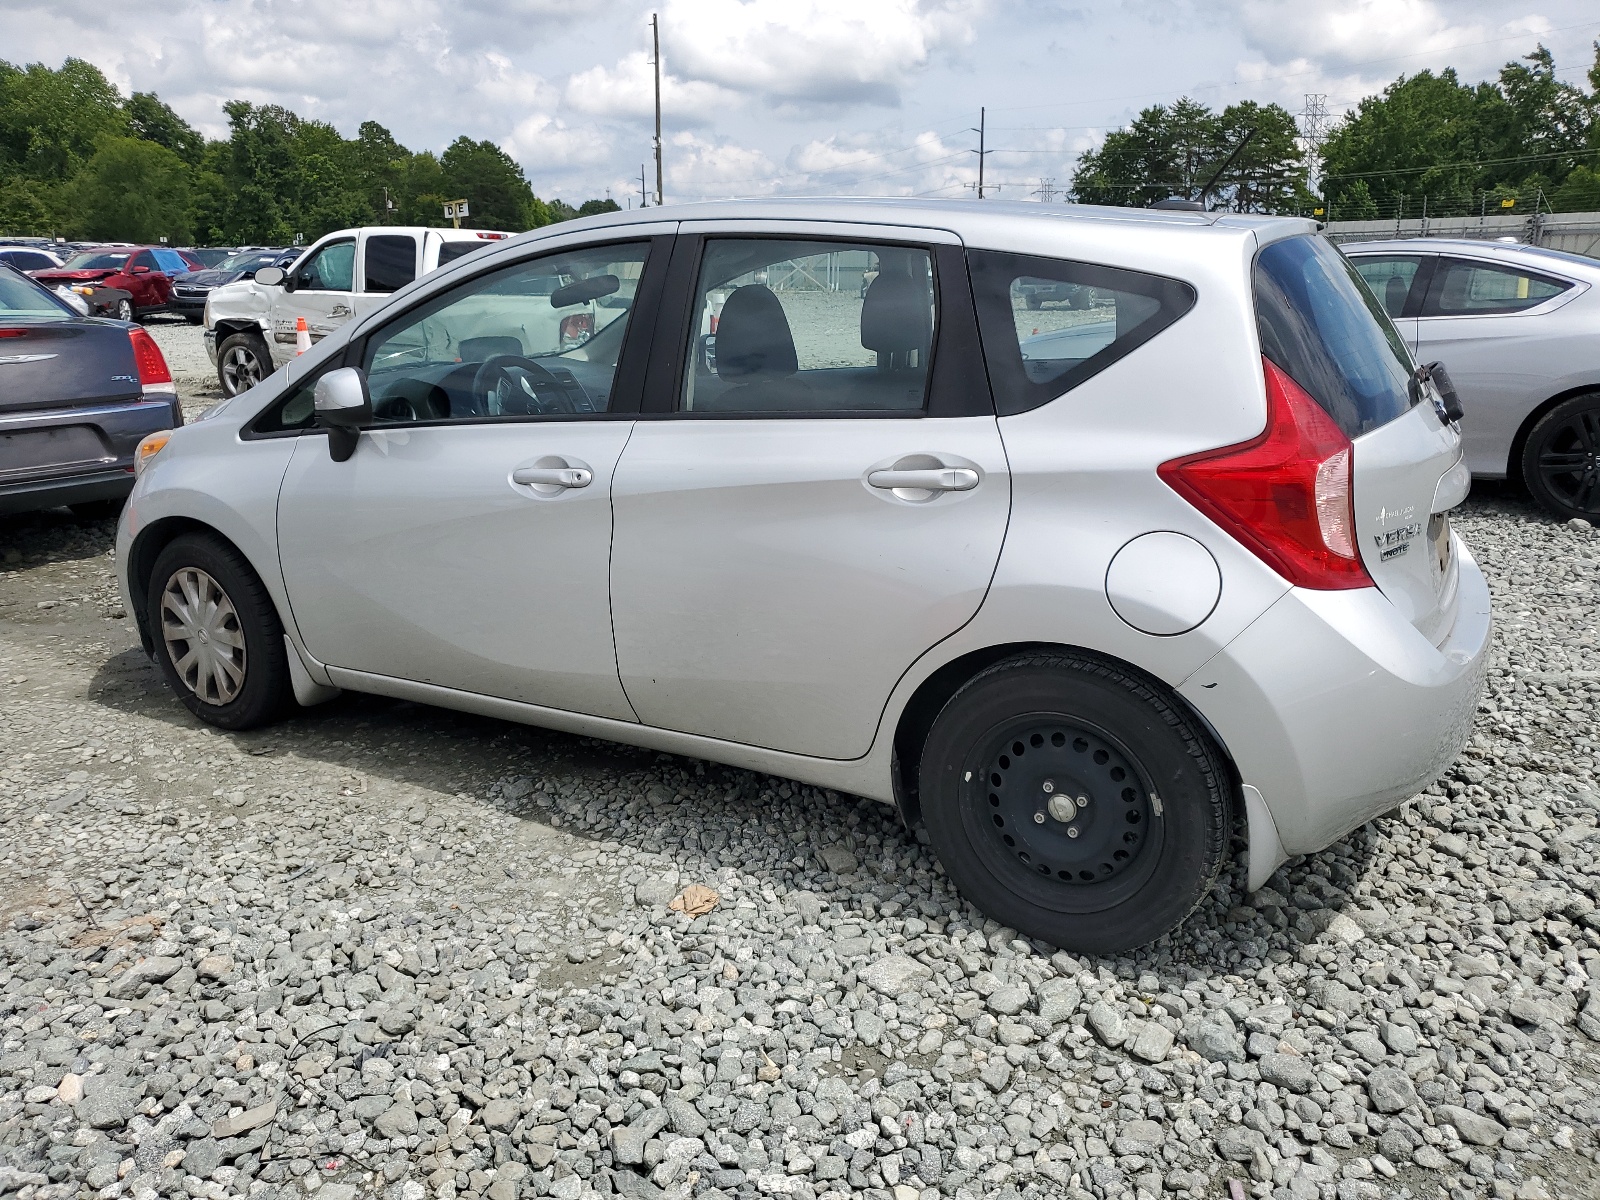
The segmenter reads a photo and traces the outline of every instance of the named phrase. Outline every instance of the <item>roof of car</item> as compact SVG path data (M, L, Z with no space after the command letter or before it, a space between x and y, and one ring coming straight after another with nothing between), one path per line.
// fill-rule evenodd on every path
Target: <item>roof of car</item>
M1600 260L1542 247L1488 239L1454 238L1406 238L1345 243L1340 247L1346 255L1387 254L1464 254L1476 258L1520 264L1528 268L1569 275L1590 282L1600 282Z
M1020 201L870 197L784 197L707 201L599 214L562 223L562 229L581 229L669 220L792 219L918 225L946 228L957 232L968 223L1011 217L1032 220L1055 220L1145 225L1162 228L1185 226L1196 228L1273 229L1290 226L1307 232L1315 223L1303 219L1220 212L1205 212L1066 204L1057 205Z

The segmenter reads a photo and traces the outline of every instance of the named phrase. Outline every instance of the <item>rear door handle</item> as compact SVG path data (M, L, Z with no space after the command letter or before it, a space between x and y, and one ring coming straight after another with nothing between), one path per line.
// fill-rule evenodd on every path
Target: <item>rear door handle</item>
M977 471L967 468L933 468L935 469L881 470L870 473L867 480L870 486L884 490L913 489L931 491L965 491L975 489L980 481Z
M512 474L512 481L518 484L532 486L551 486L561 488L584 488L592 482L592 472L585 468L564 467L560 468L525 467L514 470Z

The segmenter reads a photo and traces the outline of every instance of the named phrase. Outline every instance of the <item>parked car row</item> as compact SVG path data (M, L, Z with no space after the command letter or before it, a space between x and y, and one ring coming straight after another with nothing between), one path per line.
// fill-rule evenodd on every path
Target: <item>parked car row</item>
M1468 737L1489 654L1489 591L1448 517L1469 487L1455 411L1344 258L1307 221L1184 213L1041 215L1037 205L805 201L688 206L586 219L493 244L438 272L436 231L349 231L316 246L280 282L268 270L212 293L207 331L220 334L224 298L253 298L234 336L285 347L291 312L318 316L317 345L191 425L149 441L118 533L117 564L128 610L176 695L205 722L246 729L349 688L503 717L759 769L890 802L925 829L954 881L987 914L1027 935L1083 952L1128 949L1174 928L1211 888L1241 818L1254 888L1288 855L1315 851L1434 780ZM1030 346L1028 299L1088 291L1101 336ZM842 250L871 262L871 283L817 305L766 281L824 277L823 262Z

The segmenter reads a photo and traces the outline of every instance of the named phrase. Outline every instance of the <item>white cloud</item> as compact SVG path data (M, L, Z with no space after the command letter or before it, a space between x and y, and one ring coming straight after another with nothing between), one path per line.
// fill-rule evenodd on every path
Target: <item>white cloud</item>
M777 190L781 174L770 158L760 150L725 140L711 140L691 131L683 131L670 136L664 153L666 198L669 202L733 196L754 196L770 194Z
M597 116L639 120L652 118L654 111L654 89L653 70L647 54L641 51L626 56L613 67L597 66L571 76L563 89L563 101L569 109ZM665 116L674 125L707 123L740 99L736 94L716 84L664 74L662 82L662 103Z
M849 102L898 103L902 87L913 73L927 66L938 49L962 45L971 40L983 0L755 0L670 0L663 24L668 36L662 59L675 73L743 92L757 94L772 102Z

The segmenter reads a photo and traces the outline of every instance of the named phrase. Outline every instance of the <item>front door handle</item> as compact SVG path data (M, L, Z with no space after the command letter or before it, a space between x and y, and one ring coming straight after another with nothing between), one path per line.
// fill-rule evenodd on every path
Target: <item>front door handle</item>
M545 486L561 488L584 488L592 482L592 472L586 468L564 467L524 467L512 471L512 482L529 486Z
M977 471L967 468L947 468L896 470L890 469L871 472L866 479L871 487L886 490L912 489L930 491L967 491L978 487L979 477Z

